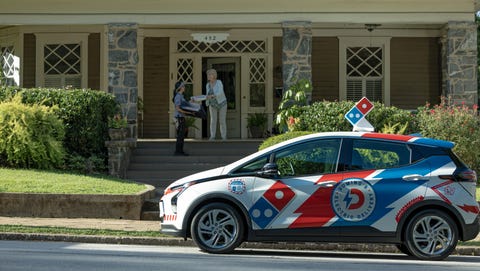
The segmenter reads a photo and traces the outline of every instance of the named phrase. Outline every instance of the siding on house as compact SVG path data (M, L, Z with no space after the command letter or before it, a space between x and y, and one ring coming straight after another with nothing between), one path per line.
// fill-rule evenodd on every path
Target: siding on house
M144 129L143 138L169 138L169 126L172 121L168 112L170 103L169 94L169 38L163 37L148 37L144 39L144 65L143 69L144 83L143 88L144 114L143 127L148 127L148 129ZM139 134L142 134L140 130Z
M441 92L441 65L440 50L441 46L437 38L392 38L391 41L391 105L405 109L415 109L427 102L434 103L438 103Z
M27 88L31 88L35 87L36 65L36 39L34 34L24 34L24 55L22 71L23 75L23 87Z
M89 35L88 42L88 88L96 90L100 90L100 37L100 33L93 33Z
M339 49L338 38L334 37L313 37L312 42L312 82L313 86L312 97L312 102L325 100L332 101L339 100Z
M283 88L283 82L282 61L282 37L274 37L273 40L273 84L274 88L273 99L273 108L276 112L281 101L281 94L279 98L275 92L276 87L277 88Z

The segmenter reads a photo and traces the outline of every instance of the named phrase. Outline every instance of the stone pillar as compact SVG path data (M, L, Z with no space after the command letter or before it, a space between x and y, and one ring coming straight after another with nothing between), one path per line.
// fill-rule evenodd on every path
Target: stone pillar
M283 22L282 26L283 28L283 46L282 50L283 74L283 84L284 90L288 90L290 86L296 83L300 79L306 79L312 81L311 57L312 53L312 31L310 22ZM306 93L309 101L311 97L311 93Z
M129 165L130 160L130 156L133 149L136 148L136 139L124 139L120 140L105 141L105 143L108 150L108 161L109 175L121 178L127 178L127 169Z
M109 81L108 92L114 94L117 100L121 105L122 114L128 118L129 137L136 138L137 124L137 110L138 88L138 82L137 78L139 57L138 58L137 35L138 25L127 23L116 23L108 25L108 41L109 49L108 53Z
M444 34L442 38L442 73L443 77L442 88L442 94L448 98L453 104L460 104L464 103L469 106L478 103L477 76L477 26L475 22L449 22L444 29Z

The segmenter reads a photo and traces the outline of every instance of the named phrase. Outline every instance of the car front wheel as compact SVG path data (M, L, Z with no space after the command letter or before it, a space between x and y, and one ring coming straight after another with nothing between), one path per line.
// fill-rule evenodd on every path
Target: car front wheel
M191 228L191 232L192 238L199 248L210 253L229 253L239 246L242 241L243 233L244 232L242 220L239 214L232 206L222 203L211 203L201 208L195 215L192 221Z
M405 246L411 254L411 255L424 260L441 260L447 257L452 253L456 246L458 241L458 231L457 226L450 216L439 210L425 210L415 215L408 223L405 234Z

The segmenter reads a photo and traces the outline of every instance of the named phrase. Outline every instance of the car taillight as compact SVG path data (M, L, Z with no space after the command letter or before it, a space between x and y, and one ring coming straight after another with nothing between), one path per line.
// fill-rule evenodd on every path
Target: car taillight
M455 174L456 180L464 182L477 182L477 175L475 171L470 169L464 169L466 170L461 170L461 171Z

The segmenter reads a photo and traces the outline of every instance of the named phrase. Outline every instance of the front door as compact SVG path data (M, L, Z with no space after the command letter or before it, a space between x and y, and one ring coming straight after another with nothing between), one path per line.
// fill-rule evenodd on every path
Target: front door
M224 91L227 98L228 109L227 114L227 138L241 138L241 122L240 115L241 117L240 94L240 57L228 57L226 58L207 58L206 61L207 69L215 69L217 72L217 79L222 81L224 87ZM207 123L207 129L203 130L209 134L210 120L208 118ZM220 135L219 127L217 125L217 135ZM207 82L205 80L202 85L205 86Z

